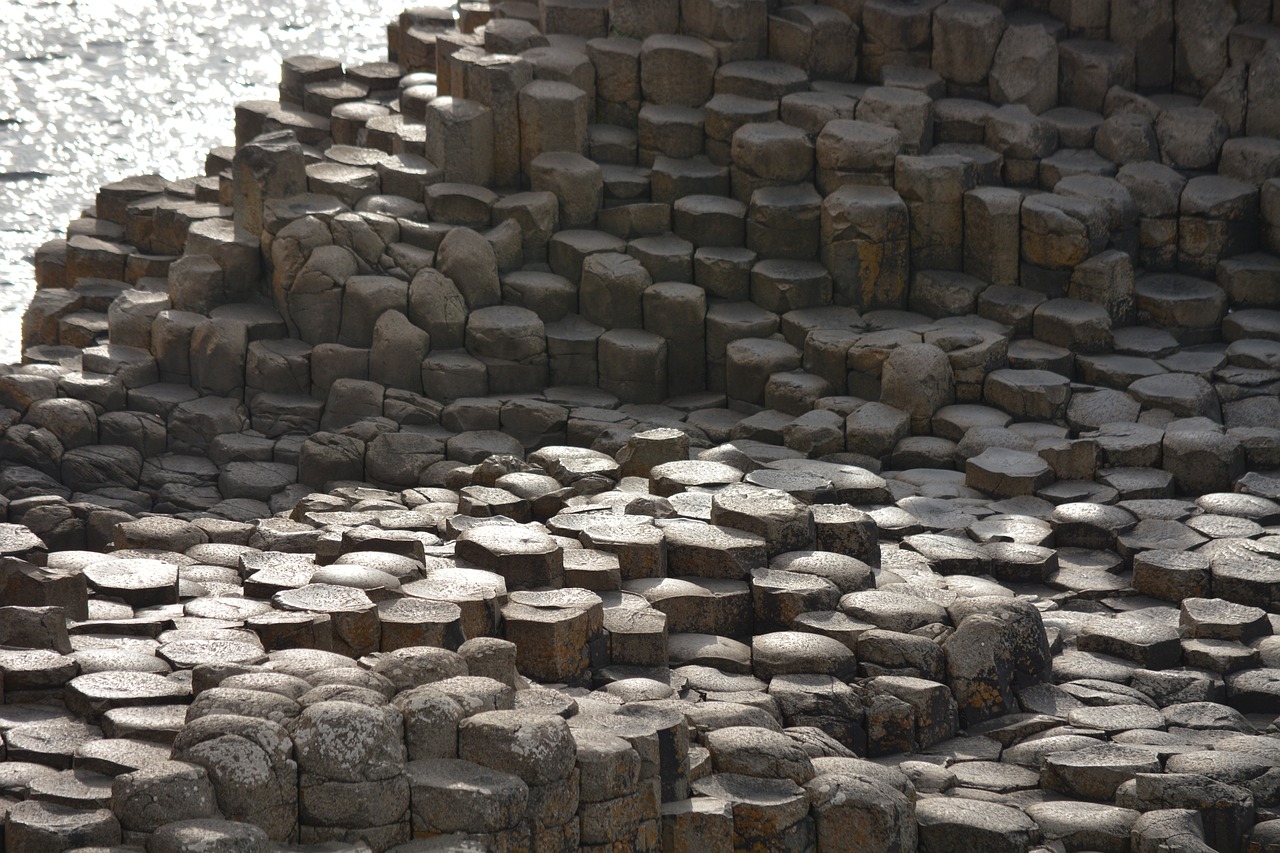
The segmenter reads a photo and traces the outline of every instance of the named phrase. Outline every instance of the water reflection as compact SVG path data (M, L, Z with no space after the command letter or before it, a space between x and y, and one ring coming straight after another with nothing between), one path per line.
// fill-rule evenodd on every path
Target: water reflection
M201 174L207 149L233 142L233 104L240 100L275 97L281 56L303 53L329 54L352 64L385 59L385 24L405 6L404 0L344 0L339 4L309 0L86 0L5 0L0 6L0 222L0 362L16 361L20 355L20 319L34 289L31 258L39 244L62 235L67 221L91 204L98 186L135 174L155 172L173 179Z

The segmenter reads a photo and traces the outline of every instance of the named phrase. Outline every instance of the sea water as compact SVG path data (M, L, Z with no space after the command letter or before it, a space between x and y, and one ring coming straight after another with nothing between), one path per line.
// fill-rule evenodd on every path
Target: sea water
M21 317L35 289L32 259L38 245L64 235L66 223L92 205L98 186L132 175L154 173L173 179L202 175L207 149L234 142L233 106L238 101L277 97L281 57L300 54L327 55L351 65L386 59L386 25L411 1L391 0L0 0L0 363L16 362L21 356Z

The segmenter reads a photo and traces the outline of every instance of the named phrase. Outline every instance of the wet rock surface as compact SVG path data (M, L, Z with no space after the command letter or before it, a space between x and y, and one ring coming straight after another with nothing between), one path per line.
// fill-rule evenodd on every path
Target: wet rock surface
M408 10L389 27L392 63L351 65L312 55L284 59L278 99L238 105L235 147L210 151L205 176L181 182L142 177L103 186L94 208L39 253L22 363L0 369L0 801L7 849L288 850L1267 850L1276 843L1280 657L1274 639L1280 596L1280 299L1275 283L1280 163L1246 102L1270 97L1238 68L1276 66L1267 9L1132 19L1051 3L1054 16L968 4L831 6L547 1Z

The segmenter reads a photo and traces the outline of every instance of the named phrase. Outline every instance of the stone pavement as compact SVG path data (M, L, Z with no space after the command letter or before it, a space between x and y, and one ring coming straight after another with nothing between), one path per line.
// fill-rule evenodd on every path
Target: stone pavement
M764 0L547 0L408 10L388 27L388 64L287 57L278 100L237 105L236 147L209 152L206 176L175 182L147 175L102 187L93 210L36 256L40 288L25 318L25 360L0 374L0 539L1 807L6 851L531 850L1240 851L1280 850L1280 328L1279 18L1267 4L852 2L777 6Z

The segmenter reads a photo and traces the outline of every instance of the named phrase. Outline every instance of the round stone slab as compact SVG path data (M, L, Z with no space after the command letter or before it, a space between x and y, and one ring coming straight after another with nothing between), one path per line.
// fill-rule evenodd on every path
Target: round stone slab
M1264 534L1265 530L1260 524L1249 519L1226 515L1210 514L1204 514L1186 520L1186 524L1194 531L1210 538L1255 538Z
M783 631L755 636L752 641L753 675L765 681L776 675L801 673L826 674L845 680L851 678L856 668L854 653L837 640L822 635L791 631Z
M936 797L922 800L917 804L916 815L918 821L921 849L943 853L960 853L973 850L1012 851L1027 849L1037 830L1036 824L1019 809L994 803L955 798Z
M957 785L967 788L991 791L999 793L1011 793L1015 791L1036 789L1039 782L1039 773L1009 763L977 760L957 762L952 769L955 776Z
M1074 728L1099 730L1110 736L1129 729L1157 729L1165 726L1164 718L1159 710L1143 705L1112 705L1078 708L1069 712L1068 721Z
M335 652L318 649L304 648L278 650L271 652L267 666L270 670L287 674L302 678L308 678L314 674L338 668L358 668L356 661Z
M1118 550L1121 555L1130 558L1135 554L1143 551L1160 549L1165 550L1190 551L1205 543L1207 539L1185 525L1175 521L1161 520L1145 520L1138 523L1132 530L1120 535L1117 539Z
M407 767L415 805L414 819L434 833L465 831L499 832L519 822L524 816L528 798L528 786L516 776L457 759L412 761Z
M1052 481L1053 475L1049 465L1037 454L995 447L991 447L966 461L966 485L997 497L1004 498L1034 494Z
M813 546L816 533L812 515L807 506L786 492L743 485L731 485L716 493L712 500L712 523L754 533L765 538L770 556L790 551L803 550Z
M184 616L233 622L239 622L271 611L271 605L267 602L230 596L216 596L218 597L197 598L185 603L183 609Z
M6 824L6 849L30 851L64 849L69 838L75 846L113 846L121 841L120 826L114 814L107 808L93 809L77 808L55 803L30 800L15 804L9 812Z
M110 808L113 778L79 767L75 769L51 773L32 780L29 791L29 798L70 807L91 809Z
M1227 679L1228 700L1232 706L1243 712L1275 713L1280 710L1280 669L1264 667L1231 674Z
M745 726L724 728L706 733L705 743L711 754L714 769L719 773L732 773L765 778L786 778L799 784L805 783L814 776L814 769L809 757L800 745L785 734Z
M282 591L273 596L272 603L285 610L327 614L331 617L335 651L357 657L379 650L380 628L375 605L364 591L349 587L313 583L303 588Z
M389 574L401 581L411 580L419 576L424 568L422 562L406 556L373 551L347 552L335 560L330 566L355 565ZM418 516L424 515L419 511Z
M809 799L804 790L789 779L778 779L716 773L698 780L691 785L700 796L717 798L730 803L733 811L734 849L749 849L750 842L777 835L803 818L809 810Z
M784 491L806 504L833 502L836 495L834 484L828 479L812 472L763 469L758 469L746 475L744 482L761 487Z
M1043 546L1054 542L1054 527L1045 520L1024 515L1000 514L973 521L969 526L969 532L981 543L1002 542Z
M1130 586L1130 578L1123 573L1123 565L1113 551L1070 547L1064 547L1057 550L1058 570L1051 572L1046 581L1052 587L1070 591L1080 598L1098 598L1117 593Z
M96 590L105 595L118 598L135 607L178 603L178 567L170 563L147 559L107 559L86 566L83 571L88 582Z
M949 624L949 620L945 608L925 598L883 590L865 590L844 595L839 602L839 610L859 620L883 629L906 633L933 623Z
M6 764L21 762L32 762L59 769L68 769L72 767L74 753L81 745L102 738L102 731L96 726L65 718L57 718L26 723L10 728L4 737L6 748Z
M904 537L901 544L904 549L917 553L925 558L934 572L944 575L960 574L981 575L988 574L990 570L990 558L985 549L980 543L941 534L926 533Z
M1061 840L1071 849L1124 849L1128 846L1131 829L1139 813L1133 810L1104 804L1067 801L1036 803L1027 807L1026 812L1038 825L1046 840Z
M930 532L939 532L949 529L966 527L974 521L973 516L960 509L949 500L919 496L910 496L897 501L897 507L910 514L919 525Z
M179 704L128 708L118 708L104 713L101 722L103 732L108 738L107 743L127 742L132 743L143 741L170 746L185 723L188 706Z
M888 503L889 498L885 479L861 467L805 458L787 458L768 462L764 467L779 471L804 472L816 475L830 482L836 491L837 502L852 504Z
M1099 801L1110 801L1121 784L1139 773L1159 773L1161 768L1157 753L1151 750L1105 743L1095 747L1054 753L1047 756L1042 771L1042 787L1083 799Z
M299 589L282 591L273 596L273 604L286 610L326 613L357 612L364 612L373 607L373 603L363 590L326 584L312 584Z
M742 692L764 692L767 688L767 683L750 675L748 671L736 673L716 667L692 664L679 667L676 673L685 679L689 689L704 693L715 692L721 693Z
M874 587L875 582L872 569L861 560L844 554L826 551L797 551L779 555L770 562L771 569L811 575L829 580L844 594Z
M751 647L745 644L727 637L700 633L674 633L668 637L668 654L671 665L680 667L697 666L727 673L751 674Z
M404 597L378 603L378 617L381 624L381 651L386 652L413 646L428 646L455 649L465 640L462 625L462 609L455 603L444 601L434 601L422 598Z
M538 450L529 456L529 461L539 465L563 485L571 485L580 480L596 477L616 481L618 477L619 465L614 459L606 454L588 449L569 446L548 446Z
M68 710L96 722L103 713L114 708L172 704L189 701L191 690L190 686L158 675L142 672L118 672L107 671L79 676L68 683L64 696Z
M455 542L455 552L458 558L481 568L499 573L505 578L510 588L517 589L562 585L564 568L562 547L549 535L536 529L516 525L500 524L489 524L464 531Z
M172 750L169 744L129 738L105 738L84 744L76 750L74 762L76 768L111 777L131 772L168 761Z
M706 488L714 488L740 482L743 478L743 472L726 464L710 461L683 460L664 463L656 466L649 471L650 491L666 498L693 487Z
M1265 610L1218 599L1188 597L1181 602L1180 623L1189 637L1204 639L1234 640L1247 643L1259 637L1271 634L1271 625Z
M148 850L154 853L179 853L183 851L250 851L267 850L271 842L266 831L254 824L215 819L195 819L174 822L163 825L154 833L148 844Z
M45 543L26 526L18 524L0 524L0 556L23 554L45 547Z
M392 575L378 569L349 563L331 565L321 568L312 575L311 582L348 587L364 590L372 599L379 600L392 597L399 591L400 581Z
M192 669L196 666L203 663L237 664L250 665L262 663L267 657L261 648L253 644L240 641L209 639L191 639L167 643L159 647L156 654L176 669Z
M568 724L558 717L524 711L487 711L472 716L459 723L458 756L464 760L483 758L492 769L517 776L530 785L546 785L567 777L574 767L576 751Z
M23 690L42 689L60 687L79 673L77 662L73 656L60 654L45 649L0 650L0 672L3 676L4 687L11 693Z
M1235 493L1210 493L1197 498L1196 504L1207 513L1231 516L1248 519L1264 525L1280 523L1280 505L1272 500L1254 495Z
M581 532L579 538L584 547L612 553L618 557L620 573L623 579L661 577L666 574L666 550L664 546L665 537L662 531L654 525L653 519L643 516L617 515L609 513L591 513L589 522Z

